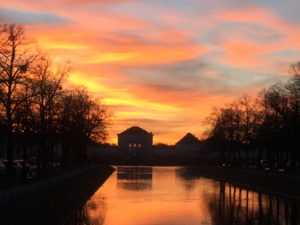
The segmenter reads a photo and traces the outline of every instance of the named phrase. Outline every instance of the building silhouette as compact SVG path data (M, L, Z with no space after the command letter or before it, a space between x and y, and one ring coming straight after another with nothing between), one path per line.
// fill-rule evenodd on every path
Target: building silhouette
M176 143L175 148L175 153L176 157L178 160L191 161L196 161L200 159L202 147L202 144L200 140L192 134L190 133L188 133Z
M118 143L119 155L124 159L148 159L151 155L152 157L153 141L153 134L137 126L134 126L118 134Z

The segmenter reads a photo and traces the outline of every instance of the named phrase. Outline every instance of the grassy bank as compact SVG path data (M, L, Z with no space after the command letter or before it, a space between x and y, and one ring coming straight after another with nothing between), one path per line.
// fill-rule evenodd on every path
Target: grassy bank
M97 166L61 182L57 185L48 187L48 188L27 195L23 197L4 204L0 208L0 212L1 224L10 225L60 225L65 219L68 216L75 210L81 207L88 199L105 181L109 177L113 171L113 168L108 166Z
M261 171L244 169L240 168L232 168L204 165L191 167L188 169L198 175L216 179L235 184L250 189L287 197L289 198L300 199L300 178L284 174L275 174L267 172Z

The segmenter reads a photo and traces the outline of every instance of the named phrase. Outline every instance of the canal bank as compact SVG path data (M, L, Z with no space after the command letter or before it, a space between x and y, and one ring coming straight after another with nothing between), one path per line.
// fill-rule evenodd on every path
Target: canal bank
M207 165L200 165L198 166L187 167L187 170L198 176L202 176L219 180L234 184L245 188L272 194L280 196L300 200L300 177L284 174L274 173L263 171L254 170L239 168L227 167L223 167Z
M10 225L28 225L26 224L35 225L59 225L75 210L83 205L89 198L105 181L112 173L115 170L109 166L94 166L75 175L43 189L28 194L21 197L5 203L0 206L0 212L1 224Z

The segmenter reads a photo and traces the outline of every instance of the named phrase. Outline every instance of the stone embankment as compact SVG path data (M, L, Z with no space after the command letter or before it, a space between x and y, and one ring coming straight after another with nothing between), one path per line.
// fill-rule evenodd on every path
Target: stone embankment
M114 170L111 166L94 166L92 167L85 168L35 183L10 190L5 193L6 197L2 201L0 208L0 212L1 224L10 225L24 225L28 224L33 225L59 225L76 210L83 206L85 203L106 180L111 175Z
M274 173L266 171L254 170L240 168L230 167L224 167L205 165L198 166L189 167L189 171L191 171L197 175L224 181L230 183L231 183L250 189L254 190L273 194L278 195L289 198L300 199L300 177L295 175L290 175L283 173Z

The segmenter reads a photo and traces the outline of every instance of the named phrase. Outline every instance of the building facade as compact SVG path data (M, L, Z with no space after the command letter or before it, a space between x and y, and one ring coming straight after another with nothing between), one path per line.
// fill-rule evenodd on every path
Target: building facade
M131 158L134 159L146 159L150 156L152 155L153 143L153 134L139 127L135 126L134 126L118 134L118 146L119 152L121 157L129 159Z

